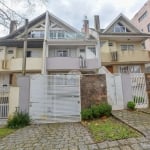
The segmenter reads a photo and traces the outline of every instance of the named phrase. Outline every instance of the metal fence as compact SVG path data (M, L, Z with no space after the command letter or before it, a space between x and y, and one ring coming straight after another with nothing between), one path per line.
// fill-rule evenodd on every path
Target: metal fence
M0 118L7 118L8 117L9 105L9 85L3 84L1 84L0 87Z

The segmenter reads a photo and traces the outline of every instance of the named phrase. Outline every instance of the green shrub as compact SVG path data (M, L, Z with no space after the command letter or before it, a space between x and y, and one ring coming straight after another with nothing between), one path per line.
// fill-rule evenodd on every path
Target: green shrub
M91 106L91 108L85 109L84 108L81 112L82 120L90 120L91 119L100 117L105 116L110 116L111 114L112 109L111 105L107 104L108 103L103 103L103 104Z
M8 119L7 123L7 127L10 128L19 128L24 127L30 124L31 120L29 114L28 113L20 112L16 112L13 116L12 118Z
M105 116L110 116L111 114L112 109L111 105L107 104L108 103L104 103L99 105L99 109L100 117Z
M88 120L93 119L92 109L90 108L86 109L83 109L81 112L82 121L83 120Z
M131 110L134 110L135 108L135 103L133 101L129 101L127 104L127 108Z
M93 116L93 118L98 118L100 115L99 106L94 105L94 106L91 107L92 112Z

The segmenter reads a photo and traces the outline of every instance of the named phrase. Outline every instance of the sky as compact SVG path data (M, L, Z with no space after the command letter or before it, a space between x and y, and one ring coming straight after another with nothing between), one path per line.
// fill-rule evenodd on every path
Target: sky
M2 0L6 2L4 3L7 5L18 13L24 17L29 18L29 21L30 20L46 11L47 10L52 13L59 18L60 18L66 22L79 30L82 28L83 23L83 19L86 15L88 17L90 25L90 27L93 27L94 17L94 15L98 15L100 16L100 20L101 28L105 28L107 25L111 23L111 21L121 13L122 13L130 19L134 16L137 11L142 7L147 0L47 0L47 2L45 5L41 3L33 3L38 1L36 0L31 0L32 3L29 8L26 2L28 0ZM1 31L0 36L1 36L5 33Z

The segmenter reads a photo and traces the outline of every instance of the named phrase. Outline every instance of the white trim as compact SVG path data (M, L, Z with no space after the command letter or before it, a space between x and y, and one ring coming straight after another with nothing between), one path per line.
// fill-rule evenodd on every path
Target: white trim
M118 15L119 16L115 18L106 28L102 33L104 33L108 31L122 16L123 20L124 20L129 23L129 27L130 26L136 30L138 34L139 33L143 33L138 29L136 28L126 16L121 13Z

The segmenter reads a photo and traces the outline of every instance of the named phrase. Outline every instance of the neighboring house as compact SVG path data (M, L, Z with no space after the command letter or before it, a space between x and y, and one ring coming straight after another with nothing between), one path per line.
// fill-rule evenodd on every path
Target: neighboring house
M92 73L96 73L100 67L98 50L99 51L96 40L91 36L88 35L88 31L86 29L88 25L87 19L83 22L85 23L82 30L87 33L82 33L68 24L63 21L52 14L47 12L29 22L28 29L28 41L26 55L26 74L66 74L71 72ZM15 79L17 75L21 74L22 70L23 60L23 48L24 42L25 26L24 26L14 31L7 36L0 39L0 82L7 84L15 84ZM11 29L15 29L13 26Z
M143 6L134 16L131 20L134 25L142 32L146 33L150 33L150 0L148 0ZM147 39L145 42L145 46L146 50L150 50L150 39Z
M100 43L100 51L101 61L102 65L106 67L110 72L115 73L131 73L129 72L136 73L145 72L145 64L150 62L149 52L145 50L144 51L143 41L150 37L150 35L148 34L143 33L134 26L129 19L122 14L121 14L113 20L112 23L110 23L106 29L101 30L97 31L99 33ZM96 31L97 30L91 28L90 33L94 35Z

